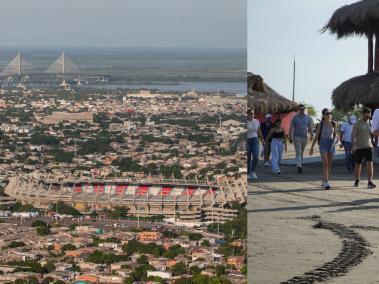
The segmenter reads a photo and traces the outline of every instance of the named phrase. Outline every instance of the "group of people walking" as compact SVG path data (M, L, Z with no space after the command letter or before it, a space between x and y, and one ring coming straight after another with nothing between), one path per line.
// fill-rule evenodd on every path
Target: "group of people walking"
M353 114L342 124L339 130L339 136L337 133L337 123L332 120L331 112L328 108L322 109L322 117L316 128L315 132L312 118L305 113L305 106L301 103L298 107L298 113L292 118L288 133L282 126L282 121L279 117L272 122L272 114L266 114L265 119L261 124L255 117L254 110L250 109L247 112L247 161L248 179L252 180L258 178L256 171L257 165L260 158L260 141L262 146L262 154L265 168L270 166L274 174L281 174L280 165L282 160L283 150L287 151L287 141L294 145L297 170L299 174L303 173L303 161L304 153L309 137L312 142L309 152L310 157L314 154L314 146L318 143L322 164L322 168L323 176L322 187L327 190L331 188L330 180L332 160L336 152L336 144L344 148L346 165L348 173L354 173L354 186L358 187L360 182L361 170L361 166L364 161L367 165L368 179L367 188L375 188L376 186L373 182L373 153L374 145L373 138L379 136L379 109L375 110L372 126L370 122L371 116L371 109L364 107L361 112L359 120Z

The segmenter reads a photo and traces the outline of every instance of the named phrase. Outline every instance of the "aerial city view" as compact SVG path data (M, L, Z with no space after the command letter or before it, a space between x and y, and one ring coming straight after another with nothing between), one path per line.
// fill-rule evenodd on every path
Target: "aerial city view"
M7 46L0 46L0 283L247 283L246 239L247 235L247 192L245 143L246 83L246 49L239 47L212 48L208 46L191 47L167 45L172 47L143 47L115 45L86 47L82 44L39 47L40 42L24 46L16 40Z

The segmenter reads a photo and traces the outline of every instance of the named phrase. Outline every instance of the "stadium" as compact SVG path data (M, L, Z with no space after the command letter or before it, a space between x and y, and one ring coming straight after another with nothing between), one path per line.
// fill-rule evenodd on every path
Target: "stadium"
M96 179L67 177L53 178L49 176L39 176L27 174L20 174L11 178L5 190L7 195L24 204L30 204L39 209L47 210L54 204L61 201L71 205L82 212L86 212L119 206L127 207L130 214L143 217L158 215L163 215L167 218L178 218L183 221L207 221L220 222L231 219L237 215L237 210L230 209L231 203L236 202L241 204L246 203L247 195L247 185L246 178L227 178L216 181L193 181L173 179L167 180L162 178L128 179Z

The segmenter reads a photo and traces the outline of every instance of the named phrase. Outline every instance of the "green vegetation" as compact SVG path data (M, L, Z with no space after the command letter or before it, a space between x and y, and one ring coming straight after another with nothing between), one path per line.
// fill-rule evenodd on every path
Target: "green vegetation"
M45 236L50 234L50 231L48 227L37 227L36 232L37 230L37 234L41 236Z
M32 223L32 227L48 227L47 223L41 220L37 220Z
M162 235L164 236L162 237L169 238L175 238L179 235L171 231L167 230L165 230Z
M15 212L28 212L32 211L39 212L39 210L34 207L34 206L30 204L26 204L24 205L19 202L16 202L10 206L10 211Z
M129 242L122 247L122 250L129 255L133 254L134 253L149 254L153 255L157 257L161 256L163 252L163 250L162 246L160 246L154 243L143 244L135 240L130 240Z
M46 263L43 267L45 271L49 273L55 271L56 269L56 267L53 262L50 261Z
M76 246L70 243L66 243L68 244L64 244L62 247L62 251L76 250Z
M189 240L192 241L197 241L203 238L203 235L199 233L188 233Z
M52 205L51 207L52 209L57 211L58 214L63 214L75 216L79 216L82 215L77 209L72 206L65 203L61 201L60 201L57 203Z
M124 206L116 206L112 209L106 209L108 208L103 209L103 211L106 215L109 218L116 219L120 219L128 217L128 208Z
M96 247L97 246L101 243L120 243L120 242L117 238L113 237L105 238L107 239L102 239L96 236L93 236L93 243Z
M219 224L220 232L224 234L226 240L242 239L246 238L247 234L247 209L237 203L233 203L231 207L238 210L238 215L237 217L222 224ZM208 225L208 230L211 232L216 233L217 231L218 224L215 223L213 224Z
M187 273L187 269L185 264L182 262L178 262L180 263L175 264L171 269L173 276L179 276Z
M142 141L150 143L157 142L167 144L173 144L173 142L170 138L166 137L157 137L153 135L149 134L147 135L143 135L142 137Z
M39 132L36 132L32 134L30 142L35 145L42 145L40 144L49 145L55 145L59 144L60 140L55 136L51 136L43 134Z
M56 162L71 163L72 163L74 155L74 153L72 152L66 152L62 149L56 148L50 151L49 150L49 154L53 155Z
M8 246L8 248L13 248L25 246L25 243L21 241L12 241Z
M171 247L170 246L169 250L165 251L163 254L164 257L172 259L181 254L185 254L186 250L179 245L175 245Z
M90 254L87 261L90 262L98 264L109 264L122 261L126 261L130 258L126 255L117 255L113 253L106 253L99 251L95 251L91 254Z
M76 227L79 226L78 224L74 223L70 225L69 228L71 231L75 231Z

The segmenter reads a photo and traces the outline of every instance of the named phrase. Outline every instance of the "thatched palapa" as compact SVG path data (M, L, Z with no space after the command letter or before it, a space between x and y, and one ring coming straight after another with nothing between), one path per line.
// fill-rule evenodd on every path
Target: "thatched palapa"
M357 35L360 36L366 36L368 39L368 74L352 78L344 82L333 91L332 100L335 107L346 111L352 108L356 105L360 104L376 108L379 106L379 16L379 0L363 0L352 4L344 6L336 10L329 21L322 30L323 33L328 30L332 33L336 34L338 38L340 38ZM373 40L375 36L375 52L373 52Z
M342 110L347 111L351 109L356 105L361 104L373 108L377 108L379 105L379 73L374 72L364 75L354 77L344 82L336 88L333 92L332 97L332 101L335 107Z
M379 34L379 0L364 0L348 5L346 5L336 10L327 24L323 27L322 32L324 32L328 30L339 38L347 37L356 35L361 36L366 36L368 39L368 74L374 71L379 71L379 46L378 42ZM374 57L373 52L373 40L374 34L376 39L375 46L375 67L373 68Z
M293 111L297 109L297 104L287 99L279 94L265 83L264 83L262 78L258 75L248 73L248 107L253 108L256 112L261 113L267 113L276 114L289 112Z

